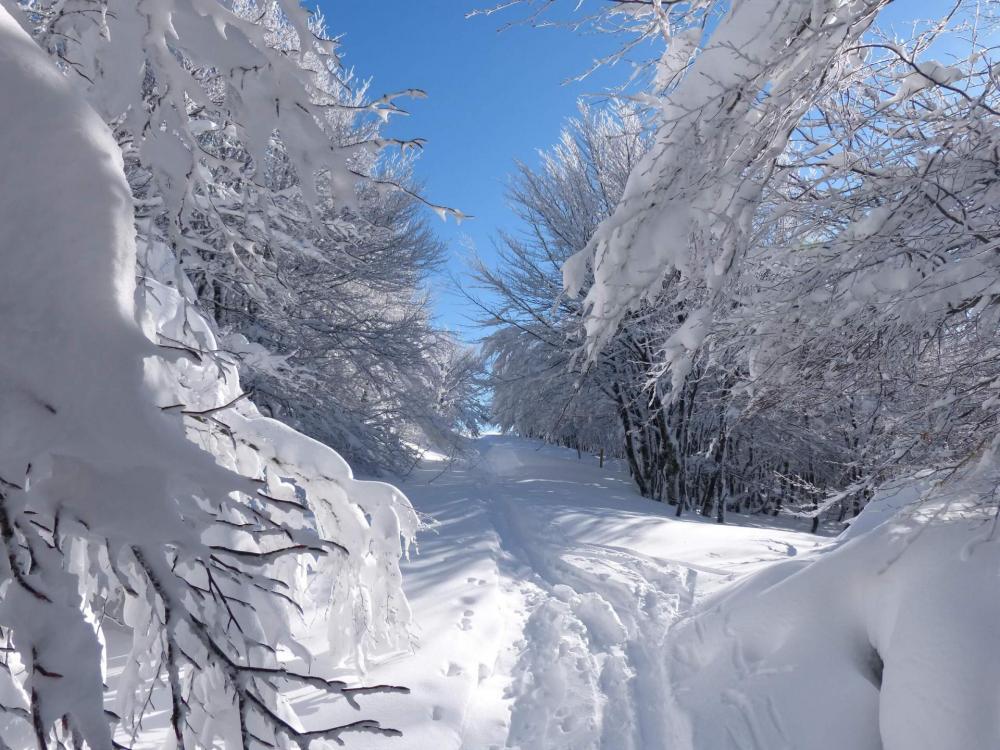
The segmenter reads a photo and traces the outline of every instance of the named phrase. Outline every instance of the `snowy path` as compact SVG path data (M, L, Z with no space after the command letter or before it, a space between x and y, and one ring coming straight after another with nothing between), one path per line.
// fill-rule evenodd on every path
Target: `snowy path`
M640 499L616 467L599 468L594 458L524 440L492 436L478 440L476 457L452 466L427 461L403 486L419 511L435 521L434 533L424 534L419 552L404 568L404 583L413 608L418 640L412 653L376 668L369 677L409 685L412 696L368 699L366 713L404 731L404 738L378 741L367 736L347 740L350 748L440 749L617 750L669 747L676 727L671 727L665 638L669 627L703 597L754 570L822 546L824 540L802 532L736 524L721 526L695 519L674 521L668 508Z

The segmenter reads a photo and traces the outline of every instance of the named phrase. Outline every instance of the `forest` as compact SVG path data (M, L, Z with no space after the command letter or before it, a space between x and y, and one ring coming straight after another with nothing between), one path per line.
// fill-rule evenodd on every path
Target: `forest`
M0 749L277 748L383 750L938 750L1000 747L1000 212L1000 4L992 0L518 0L427 3L425 26L405 30L434 58L436 39L488 30L508 57L538 40L560 61L581 38L599 52L572 60L577 81L601 81L547 132L512 70L480 57L485 94L462 90L465 128L485 97L510 97L508 127L532 142L533 158L503 154L504 223L481 228L492 244L461 249L451 229L481 222L479 193L446 203L448 181L424 179L437 153L407 119L412 108L434 108L415 63L388 44L360 49L414 78L411 87L386 91L354 61L347 20L376 10L321 0L0 0ZM446 294L458 299L466 325L440 313ZM495 147L482 136L480 171Z

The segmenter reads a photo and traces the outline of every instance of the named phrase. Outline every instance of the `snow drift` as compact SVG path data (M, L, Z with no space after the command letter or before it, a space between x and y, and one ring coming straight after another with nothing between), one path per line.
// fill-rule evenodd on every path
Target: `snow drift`
M962 495L945 498L939 489L926 501L927 480L919 479L886 487L834 546L818 554L778 564L721 593L671 632L672 683L683 733L678 747L705 748L928 750L998 747L1000 740L996 703L1000 671L1000 600L997 596L1000 549L995 542L995 518Z

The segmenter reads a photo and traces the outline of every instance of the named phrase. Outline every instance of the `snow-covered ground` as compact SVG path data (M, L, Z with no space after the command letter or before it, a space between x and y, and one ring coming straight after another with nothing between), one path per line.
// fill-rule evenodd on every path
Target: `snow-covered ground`
M620 466L599 467L596 458L518 438L489 435L475 442L475 453L455 464L427 459L402 485L417 509L434 527L421 538L419 552L404 566L404 585L413 609L415 637L414 650L376 668L367 679L408 685L412 695L367 698L364 711L405 732L402 739L345 738L350 748L409 750L520 748L524 750L622 750L671 747L675 724L668 670L668 629L700 600L754 571L826 546L831 540L796 530L764 527L758 520L735 518L725 527L695 518L672 519L672 509L638 497Z
M953 499L915 502L929 486L924 479L884 486L851 529L836 538L761 524L761 519L734 517L727 526L697 518L673 519L670 508L638 497L620 466L598 467L596 458L518 438L486 436L460 462L429 456L402 485L431 529L421 535L419 552L403 565L403 583L412 608L413 644L359 676L349 669L333 670L327 640L307 641L296 668L354 683L406 685L412 693L361 696L362 715L403 731L403 737L342 736L349 750L961 750L1000 747L1000 628L998 523L991 511ZM282 695L306 729L350 722L359 717L346 705L301 692ZM168 747L167 696L157 689L136 748ZM109 631L109 679L121 670L120 639ZM306 613L307 625L322 625L326 613L322 605Z

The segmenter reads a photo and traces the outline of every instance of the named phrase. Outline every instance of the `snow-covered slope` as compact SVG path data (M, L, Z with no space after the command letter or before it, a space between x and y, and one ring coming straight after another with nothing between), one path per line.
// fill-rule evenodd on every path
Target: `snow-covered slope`
M931 487L925 478L883 489L850 530L835 538L761 525L760 518L733 518L725 527L697 518L675 520L667 507L637 497L619 465L600 469L595 458L517 438L489 436L477 441L474 458L454 465L428 459L405 486L416 507L436 524L403 572L418 634L413 653L378 667L372 677L402 679L414 692L402 701L371 700L372 713L404 731L402 739L359 742L350 748L577 750L933 750L1000 747L997 705L1000 646L999 548L994 542L996 522L953 498L949 506L915 503Z
M725 748L836 750L955 750L1000 747L1000 720L997 708L1000 680L1000 599L997 595L1000 558L994 513L956 497L898 507L899 495L920 496L903 490L869 505L873 523L860 523L819 556L782 563L727 590L670 633L671 689L678 699L684 734L673 747L682 749Z
M411 603L416 630L415 651L379 667L368 677L376 682L390 677L411 687L411 696L390 703L374 696L365 704L372 715L404 732L399 740L348 739L348 747L404 750L518 748L525 750L620 750L670 747L677 728L667 670L668 627L706 596L749 573L824 546L831 540L794 530L772 529L751 523L722 526L697 519L673 520L670 508L639 498L619 465L599 468L596 458L518 438L490 436L477 440L475 456L453 465L428 459L403 487L417 509L434 522L433 530L423 536L418 553L404 567L404 585Z

